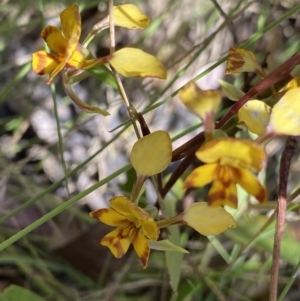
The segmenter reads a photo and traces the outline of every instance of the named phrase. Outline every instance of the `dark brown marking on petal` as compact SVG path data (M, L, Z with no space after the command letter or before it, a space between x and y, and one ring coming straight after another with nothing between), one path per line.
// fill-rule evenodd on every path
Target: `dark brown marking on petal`
M115 247L117 251L117 258L122 258L126 253L122 247L120 240L117 241L113 244Z
M100 244L104 244L102 243L104 242L108 243L103 245L107 246L107 244L113 246L116 250L117 254L116 258L122 258L125 254L124 249L122 247L120 240L121 240L120 236L114 237L110 237L104 236L100 242Z
M90 214L89 215L94 218L99 219L103 214L104 213L110 212L108 211L110 210L106 208L102 208L104 209L100 209L95 211L90 212Z
M213 192L215 193L209 193L208 198L208 203L212 204L213 203L220 199L225 199L226 197L225 190L221 190L223 191Z
M215 193L211 195L208 196L208 204L214 206L222 206L227 205L233 208L237 208L238 201L237 196L231 194L226 196L225 193L224 193L218 192L220 193Z
M230 52L228 56L228 61L227 65L226 72L228 72L236 70L240 68L245 64L245 60L243 58L239 53L235 52Z
M237 196L232 194L231 194L229 195L228 195L225 201L226 204L233 208L237 208L238 200Z
M255 194L255 198L261 203L264 203L266 200L267 199L266 195L266 191L263 187L260 192L256 195Z
M217 174L216 175L217 179L221 182L225 189L226 188L230 186L233 181L232 172L231 168L230 168L227 166L219 166L217 170Z
M148 245L147 247L144 251L143 254L139 255L141 256L139 257L143 264L143 266L144 270L147 266L148 261L150 252L150 249Z
M184 188L186 189L191 188L196 186L192 183L194 183L194 179L198 177L199 175L199 173L197 172L193 172L188 178L188 182L187 180L184 184Z
M240 60L244 60L243 58L239 53L235 52L230 52L228 56L228 59L234 59L239 61Z

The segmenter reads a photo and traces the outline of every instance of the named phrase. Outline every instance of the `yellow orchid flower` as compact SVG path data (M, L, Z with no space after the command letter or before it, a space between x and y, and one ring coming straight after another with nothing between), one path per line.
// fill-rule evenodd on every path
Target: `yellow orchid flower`
M121 196L117 197L113 198L109 202L112 209L108 209L106 208L97 210L90 213L90 216L95 218L106 225L117 227L116 229L104 236L100 242L102 245L107 246L116 258L120 258L124 256L128 250L131 242L137 255L143 263L143 267L146 268L147 266L150 250L148 239L152 241L156 241L159 234L159 229L153 218L149 216L149 214L125 197Z
M195 169L191 173L187 178L184 184L184 188L200 187L212 182L212 186L209 191L208 196L208 204L215 206L219 206L228 205L237 209L237 191L236 184L238 184L250 194L254 196L259 202L265 202L268 197L264 188L257 179L248 169L259 171L263 167L266 157L265 153L262 147L254 142L246 140L230 138L223 138L209 142L199 149L196 153L197 158L206 164Z
M102 61L98 59L86 59L89 53L89 51L80 44L78 43L81 35L81 19L78 6L74 4L62 11L60 15L61 25L61 30L53 26L47 26L42 30L41 35L48 46L55 54L48 53L45 51L39 51L33 54L32 63L32 68L37 74L41 75L50 73L51 75L48 84L52 82L55 76L66 67L68 68L85 69L89 68Z
M101 64L109 63L117 72L126 77L154 77L164 79L168 76L166 70L159 60L147 53L139 49L131 48L124 48L108 56L97 58L90 56L89 50L79 43L81 32L81 19L78 6L74 4L62 11L60 15L61 23L61 30L53 26L46 26L40 34L53 53L48 53L42 50L33 54L32 63L32 68L37 74L41 75L50 73L50 78L47 84L51 83L56 75L65 68L84 69L88 69ZM134 16L141 17L137 13L134 8ZM117 15L117 23L121 17Z
M266 76L266 75L263 69L252 52L244 49L230 47L227 60L225 74L233 74L245 72L255 72L263 78Z
M179 98L186 107L192 112L196 113L202 119L204 127L205 132L213 132L214 126L215 114L218 108L221 101L221 96L219 92L214 90L203 90L198 87L194 81L190 81L180 90L178 94Z

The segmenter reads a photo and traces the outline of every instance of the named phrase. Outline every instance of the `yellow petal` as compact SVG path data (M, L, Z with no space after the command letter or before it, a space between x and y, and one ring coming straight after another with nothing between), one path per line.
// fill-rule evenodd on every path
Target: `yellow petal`
M295 88L299 88L300 86L300 78L298 77L293 78L291 81L290 80L286 87L286 90L294 89ZM296 68L299 68L299 66L298 64Z
M143 264L143 265L144 270L147 266L149 256L150 252L150 248L147 240L143 234L142 235L142 231L138 231L138 232L134 240L133 241L133 245L136 253L138 257L139 257Z
M66 64L66 67L76 68L77 69L81 69L83 66L85 62L85 58L82 51L81 52L81 48L79 44L77 44L77 46L71 56L68 60Z
M32 68L34 72L40 75L51 73L59 64L60 63L57 57L44 51L39 51L35 53L33 53L32 60Z
M53 26L47 26L42 30L41 35L42 37L45 41L50 49L58 54L65 55L66 48L67 46L67 42L66 40L59 29Z
M153 224L154 227L156 225L152 217L145 211L134 203L132 202L131 202L127 205L130 207L130 211L133 218L133 221L136 225L136 227L140 227L141 225L141 223L148 221L148 222Z
M116 211L122 215L124 216L128 216L132 215L132 213L131 208L129 204L132 203L129 199L123 196L119 196L112 198L109 202L110 206Z
M77 4L74 4L68 7L60 13L60 18L61 22L62 32L66 40L75 39L77 39L76 44L78 43L81 32L81 17L79 12L79 8Z
M229 50L227 61L225 74L232 74L244 72L257 72L260 74L262 73L262 69L255 56L252 52L244 49L235 48L231 47Z
M48 80L47 84L51 84L54 78L65 66L65 62L61 62L52 72L49 80Z
M167 73L161 62L153 56L147 53L146 53L139 49L133 48L123 48L123 49L116 51L113 55L109 60L109 62L116 71L122 75L126 77L154 77L164 79L167 77Z
M242 186L242 188L246 190L249 194L255 197L258 201L262 203L267 201L267 194L265 189L255 176L254 176L248 171L244 169L240 168L232 168L231 171L235 182Z
M172 144L171 139L168 133L164 131L156 131L138 140L133 146L130 157L130 160L134 168L139 175L147 176L151 176L159 173L166 169L170 163L172 158Z
M246 103L238 112L238 117L239 123L246 125L247 128L252 132L258 135L260 135L265 131L266 127L268 124L270 119L271 109L267 104L261 101L257 100L251 100Z
M195 82L191 81L180 90L178 95L180 99L183 103L190 111L195 113L201 117L202 119L206 119L208 114L214 114L219 106L221 99L220 93L218 91L210 90L205 90L207 91L202 90L197 86Z
M222 138L220 139L211 141L207 143L196 152L196 156L202 161L206 163L211 163L219 161L223 158L227 158L233 161L236 160L240 164L246 167L252 168L258 171L262 168L266 160L266 156L263 147L256 143L252 141L248 140L231 138Z
M68 43L65 54L67 60L72 56L78 44L81 33L81 19L79 11L78 5L74 4L64 10L60 15L62 31L63 35L67 41Z
M212 206L222 206L227 205L233 208L237 208L238 201L236 184L232 181L227 182L227 183L222 181L222 179L214 181L212 186L209 191L208 196L208 204Z
M129 247L132 241L132 237L123 237L121 234L121 230L118 228L109 233L101 239L100 244L109 248L112 253L116 258L120 258L124 256L128 250Z
M233 228L237 225L234 219L224 208L220 207L209 206L206 202L198 202L193 204L184 212L183 218L189 226L193 228L201 234L206 236L211 235L217 235L223 232L229 228Z
M97 210L96 210L89 213L90 216L97 219L101 222L110 226L119 226L120 224L121 223L127 220L124 216L114 210L110 209L105 208Z
M158 237L159 233L159 229L156 223L153 219L154 218L148 218L147 220L143 220L141 226L142 233L151 240L154 241L156 241Z
M291 135L299 136L300 134L300 88L296 88L287 91L284 95L274 106L271 113L270 123L269 124L273 130L276 134Z
M138 7L132 4L125 4L123 5L115 6L113 11L114 15L114 24L125 28L134 29L142 29L148 26L150 20L146 15L142 13ZM109 21L109 16L108 18L108 23Z
M195 169L191 172L187 178L184 183L184 187L185 189L195 187L200 187L205 185L213 181L215 172L217 167L217 163L213 163L211 164L206 164Z

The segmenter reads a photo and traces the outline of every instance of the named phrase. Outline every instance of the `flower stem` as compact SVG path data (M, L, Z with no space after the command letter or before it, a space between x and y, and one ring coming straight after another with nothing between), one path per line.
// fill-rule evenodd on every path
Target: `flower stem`
M137 174L137 177L135 182L131 193L130 200L136 204L138 204L139 200L140 192L143 185L147 177L146 176Z
M287 188L288 178L290 167L291 161L296 151L298 144L299 138L295 137L288 137L281 159L280 166L279 188L278 191L278 203L276 213L277 216L276 223L274 242L273 255L273 261L271 270L270 289L270 294L269 301L276 301L277 299L278 286L279 270L280 254L281 248L281 242L284 230L286 208L287 204Z
M113 0L109 0L109 19L110 37L110 55L112 55L115 51L115 33L114 18L113 9L114 5Z

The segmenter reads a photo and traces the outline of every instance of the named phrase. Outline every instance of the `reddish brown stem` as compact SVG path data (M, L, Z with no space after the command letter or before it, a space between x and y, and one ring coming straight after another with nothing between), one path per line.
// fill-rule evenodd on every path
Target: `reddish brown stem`
M146 136L150 134L151 133L149 128L142 114L143 113L138 112L138 120L140 124L141 129L143 136Z
M263 79L249 90L238 102L234 104L230 111L216 124L215 128L219 129L236 114L241 107L249 100L254 96L284 79L290 76L291 71L295 68L296 65L300 63L300 54L296 54L270 73ZM196 150L200 147L203 142L203 131L194 137L190 140L173 151L172 162L181 159L184 155L188 154L186 158L191 157L193 158ZM182 162L177 168L180 168L180 172L175 171L165 186L163 190L166 194L167 192L166 187L173 187L169 184L170 180L174 184L180 176L181 176L188 166L185 162L191 162L191 159ZM174 174L179 177L175 178Z
M279 269L280 256L281 242L284 230L285 219L287 191L288 178L290 167L291 161L296 151L298 143L299 137L288 137L281 159L280 164L279 184L278 193L278 202L276 212L276 225L274 238L273 259L271 271L270 288L270 301L275 301L277 300Z
M300 53L291 58L274 70L263 79L250 89L238 102L233 105L231 109L220 121L217 125L217 128L219 128L225 124L232 116L236 114L241 107L249 100L254 96L259 93L272 86L280 81L285 79L285 78L290 76L291 71L295 68L296 65L300 63Z

